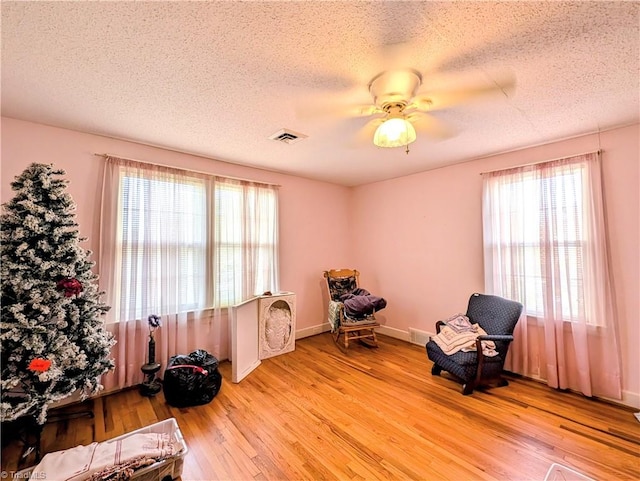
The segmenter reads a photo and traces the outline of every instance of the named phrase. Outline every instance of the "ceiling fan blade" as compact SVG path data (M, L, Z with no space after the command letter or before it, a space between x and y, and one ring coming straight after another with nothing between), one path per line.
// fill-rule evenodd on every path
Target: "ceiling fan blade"
M378 107L372 104L368 104L345 106L336 105L330 102L325 102L321 103L306 103L295 110L298 119L306 119L322 117L335 117L346 118L363 117L382 112Z
M368 105L354 106L344 110L348 111L349 116L354 117L359 117L370 116L376 114L382 113L384 111L372 103Z
M412 102L419 111L430 111L444 109L449 107L476 100L496 97L511 98L515 90L516 82L514 75L504 75L491 79L481 86L473 86L456 90L445 90L428 92L415 96Z
M357 132L355 136L351 142L349 142L349 146L353 148L359 148L366 145L373 145L373 137L375 132L379 125L383 123L385 117L378 117L370 120L361 128Z
M457 133L454 129L442 121L432 115L422 112L414 112L406 117L413 125L417 132L424 133L433 139L442 140L447 139L455 136Z

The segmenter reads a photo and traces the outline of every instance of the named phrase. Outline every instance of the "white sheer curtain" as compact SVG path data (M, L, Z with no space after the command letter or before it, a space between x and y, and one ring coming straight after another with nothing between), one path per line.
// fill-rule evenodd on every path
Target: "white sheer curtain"
M215 192L216 212L214 230L213 234L216 246L213 267L214 284L218 286L214 295L214 303L219 306L231 306L269 289L273 292L279 291L278 246L278 200L273 186L245 182L232 179L217 178Z
M107 316L107 327L118 341L112 352L116 361L116 369L102 380L107 390L139 384L143 379L140 368L147 361L148 315L161 315L162 326L155 331L156 359L164 368L171 355L188 353L196 349L205 349L219 359L228 358L228 327L226 307L268 290L278 291L277 188L273 186L230 179L111 157L105 158L100 252L100 281L111 309Z
M522 318L518 324L506 368L522 374L546 380L551 387L580 391L585 394L621 399L620 365L612 287L609 267L599 152L559 160L483 174L483 214L486 292L521 301L525 307Z

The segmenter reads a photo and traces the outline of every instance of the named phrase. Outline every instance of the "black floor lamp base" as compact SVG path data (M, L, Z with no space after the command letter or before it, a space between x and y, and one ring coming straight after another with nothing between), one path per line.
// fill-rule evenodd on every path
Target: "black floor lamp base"
M160 370L161 365L158 363L148 363L143 365L141 369L145 376L144 382L140 385L140 391L143 396L151 397L156 395L161 391L162 387L160 380L155 378L156 373Z

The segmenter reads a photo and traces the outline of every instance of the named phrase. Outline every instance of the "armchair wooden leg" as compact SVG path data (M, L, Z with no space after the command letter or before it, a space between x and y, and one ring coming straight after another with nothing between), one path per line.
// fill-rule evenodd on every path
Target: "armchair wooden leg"
M431 374L434 375L440 375L442 371L442 369L438 364L434 363L431 370Z
M462 394L465 395L469 395L473 393L474 387L473 383L464 383L463 386Z

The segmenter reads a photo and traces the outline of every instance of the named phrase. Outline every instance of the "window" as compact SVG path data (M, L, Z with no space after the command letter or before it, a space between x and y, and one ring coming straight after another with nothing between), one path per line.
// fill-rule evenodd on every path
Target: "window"
M139 320L148 315L149 304L159 306L164 286L175 286L176 295L166 298L175 300L175 304L165 305L165 310L176 313L200 309L205 306L205 290L198 287L206 285L205 273L207 240L206 235L206 195L204 183L195 179L174 180L145 178L125 174L121 177L120 222L121 227L117 240L121 256L120 295L120 312ZM148 302L143 302L142 295L147 296Z
M277 199L273 189L256 185L248 189L238 183L229 182L216 185L215 193L216 217L215 242L217 253L217 271L218 287L215 292L215 304L221 306L233 305L251 296L273 289L268 287L276 284L275 276L276 272L275 266L277 249Z
M546 380L551 387L579 391L588 396L602 396L621 399L620 367L616 318L606 238L606 218L604 209L600 152L592 152L563 159L483 174L483 219L485 286L487 292L522 302L529 317L536 317L535 322L519 321L514 334L513 347L505 365L508 370Z
M485 224L485 251L491 255L485 256L488 264L488 276L499 278L502 294L522 302L528 315L538 317L550 315L563 320L581 320L597 324L597 319L586 319L584 282L587 268L585 262L589 241L584 223L585 215L584 206L587 201L587 167L585 162L568 162L562 161L543 166L537 165L504 171L485 178L484 208Z
M114 197L115 210L114 249L112 260L114 271L110 285L113 321L141 319L151 314L172 314L232 305L265 291L278 289L277 248L277 190L275 186L204 175L180 170L109 158L111 162L113 185L117 192Z

